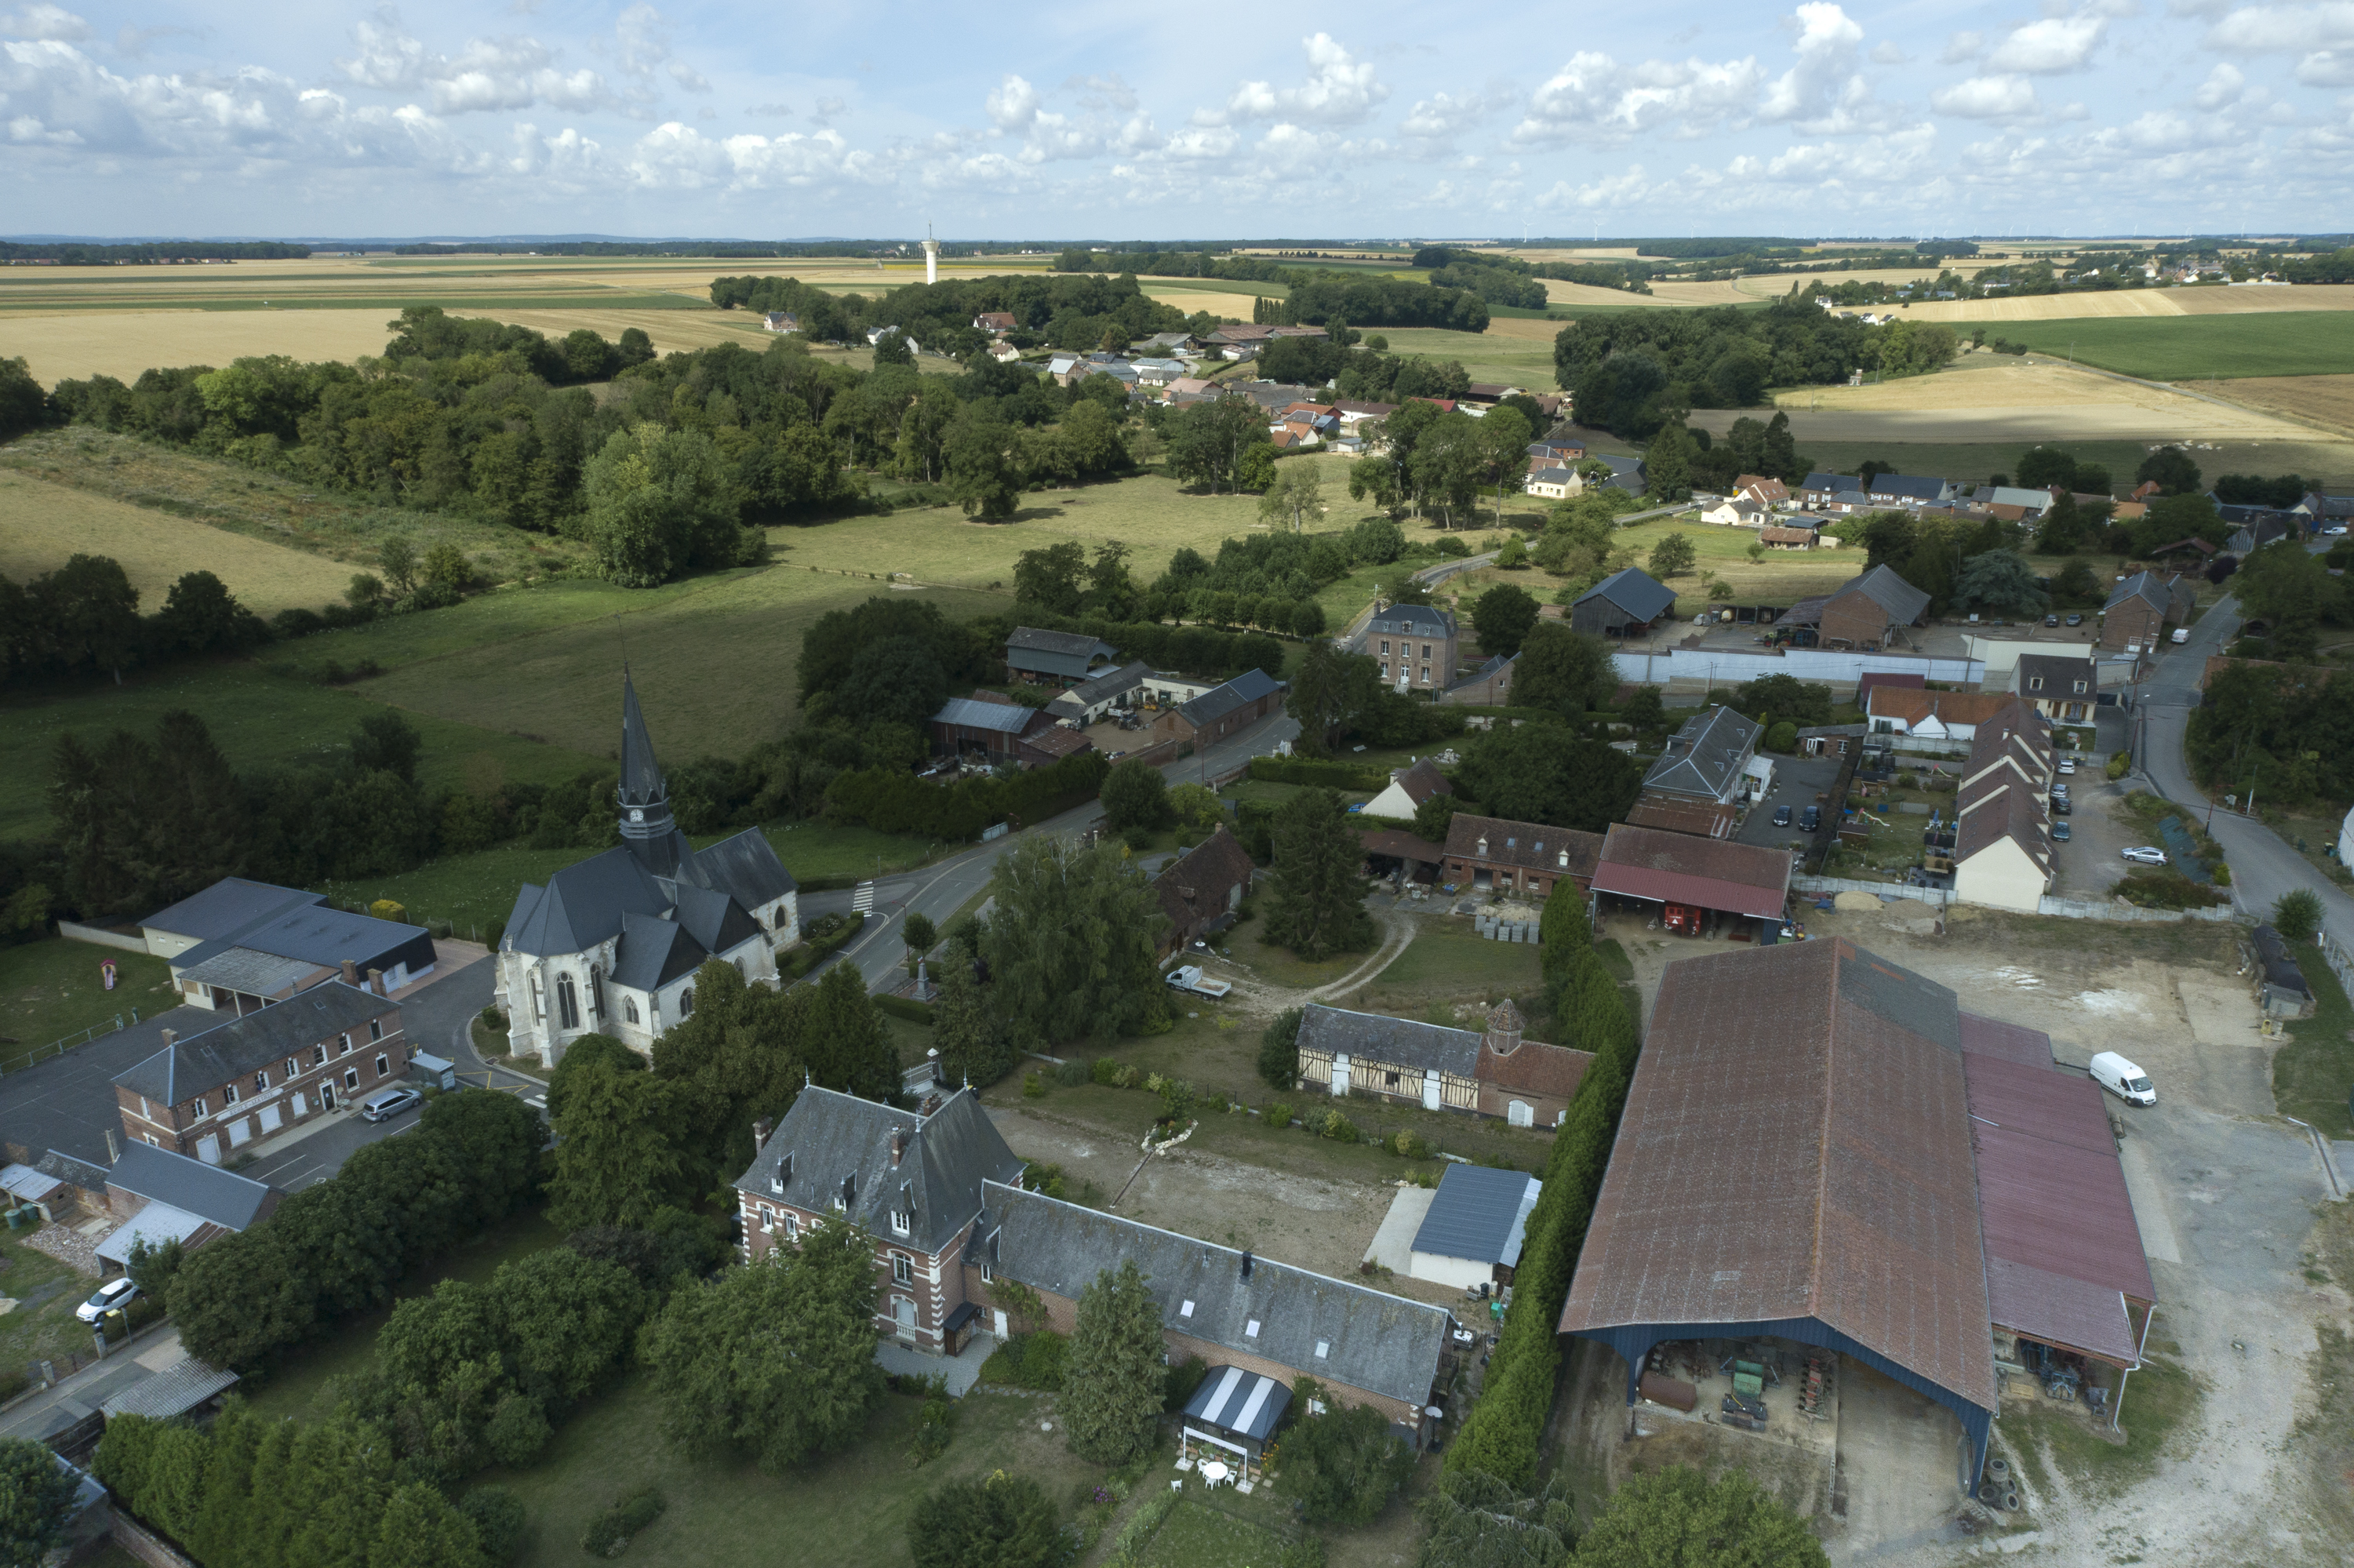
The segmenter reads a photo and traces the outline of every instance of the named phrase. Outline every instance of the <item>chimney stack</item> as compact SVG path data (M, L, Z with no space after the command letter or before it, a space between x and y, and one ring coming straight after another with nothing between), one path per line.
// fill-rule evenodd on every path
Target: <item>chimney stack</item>
M356 988L361 982L355 960L346 959L341 961L341 976L344 983Z
M774 1124L771 1119L766 1118L756 1120L752 1128L755 1143L755 1150L756 1154L761 1151L772 1132Z
M1251 1250L1246 1248L1241 1254L1239 1267L1239 1278L1246 1282L1251 1277L1254 1257Z
M169 1047L174 1044L177 1037L176 1030L170 1028L165 1028L160 1031L160 1036L163 1046Z
M367 982L366 989L371 992L380 997L387 995L383 979L383 970L372 968L367 970Z
M890 1136L890 1149L892 1164L896 1169L901 1162L906 1150L907 1135L903 1128L894 1128Z

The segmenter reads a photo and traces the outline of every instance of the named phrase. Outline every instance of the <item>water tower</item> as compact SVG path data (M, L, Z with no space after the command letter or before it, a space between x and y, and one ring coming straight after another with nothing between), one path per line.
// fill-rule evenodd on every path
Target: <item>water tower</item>
M938 241L930 235L930 228L928 224L927 238L922 242L926 259L926 284L937 284L938 279Z

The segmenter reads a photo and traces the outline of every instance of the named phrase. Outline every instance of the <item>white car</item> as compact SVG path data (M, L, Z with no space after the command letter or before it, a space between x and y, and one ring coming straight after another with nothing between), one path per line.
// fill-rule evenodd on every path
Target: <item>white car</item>
M2163 851L2152 846L2136 846L2124 849L2121 853L2124 860L2137 863L2149 865L2163 865L2168 863L2168 858Z
M2057 762L2057 772L2062 775L2073 775L2076 770L2076 766L2073 760L2063 757Z
M96 1324L105 1313L124 1307L140 1293L129 1277L125 1276L107 1282L75 1310L77 1318L86 1324Z

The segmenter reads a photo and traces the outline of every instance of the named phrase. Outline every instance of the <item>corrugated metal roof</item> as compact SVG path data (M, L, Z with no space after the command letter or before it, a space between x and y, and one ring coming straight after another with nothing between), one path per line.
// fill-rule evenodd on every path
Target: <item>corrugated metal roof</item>
M1596 598L1606 599L1638 621L1652 620L1673 608L1676 593L1638 568L1629 567L1605 578L1574 602L1580 604Z
M981 701L970 698L949 698L929 722L1019 736L1026 727L1038 711L1015 705Z
M101 1408L109 1418L133 1414L161 1422L184 1415L239 1382L237 1373L217 1369L191 1357L134 1384L105 1402Z
M1522 1172L1449 1164L1411 1245L1414 1252L1516 1266L1522 1249L1526 1217L1542 1192L1539 1180Z
M1677 903L1766 918L1779 918L1785 911L1791 862L1787 851L1617 823L1610 828L1592 880L1593 890L1658 901Z
M141 926L205 942L225 938L292 907L325 903L325 895L230 876L143 919Z
M1972 1404L1991 1410L1996 1393L1956 1003L1953 992L1835 938L1679 960L1668 966L1560 1328L1571 1333L1621 1326L1712 1325L1812 1319Z

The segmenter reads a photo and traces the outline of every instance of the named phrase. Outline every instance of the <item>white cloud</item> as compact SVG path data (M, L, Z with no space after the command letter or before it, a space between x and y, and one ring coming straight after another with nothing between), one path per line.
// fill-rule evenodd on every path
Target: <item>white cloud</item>
M1232 120L1283 118L1343 125L1363 120L1374 105L1389 97L1390 86L1378 80L1373 62L1357 60L1330 35L1320 32L1301 41L1311 65L1310 79L1300 87L1278 90L1266 81L1246 81L1233 93L1222 118Z
M819 185L871 180L885 172L874 154L852 150L838 132L827 131L810 135L792 133L774 138L751 134L710 139L683 122L667 122L643 135L630 150L622 164L626 177L640 187L749 190L795 189Z
M1864 32L1837 4L1809 2L1799 5L1790 20L1798 34L1794 48L1799 60L1767 89L1759 108L1760 118L1769 122L1791 122L1811 130L1840 132L1857 128L1857 111L1864 107L1870 90L1857 69L1856 52Z
M2031 113L2038 108L2033 88L2021 75L1997 75L1973 78L1933 93L1931 102L1939 112L1964 118L1996 119L2021 117Z
M2074 70L2085 64L2105 32L2106 20L2094 16L2080 16L2043 19L2018 28L1992 51L1988 63L1996 71L2051 74Z
M1728 119L1747 118L1766 80L1766 72L1754 58L1715 63L1693 58L1680 62L1654 60L1626 68L1606 54L1580 50L1534 93L1511 140L1522 144L1549 144L1578 140L1615 140L1639 132L1695 134Z
M0 16L0 36L31 40L77 42L90 37L91 29L84 19L55 5L43 3L30 5Z
M2238 101L2243 90L2245 79L2243 73L2227 62L2217 62L2196 94L2195 101L2200 109L2211 111L2219 110Z
M1959 31L1950 34L1939 56L1940 64L1960 64L1975 59L1983 52L1985 42L1983 36L1976 31Z
M2354 4L2345 0L2326 0L2322 4L2244 5L2228 12L2209 31L2205 41L2210 48L2235 52L2256 53L2333 48L2354 45Z
M348 79L363 87L403 93L422 91L429 95L433 113L444 115L519 110L540 104L578 111L604 107L615 101L601 76L587 69L566 72L555 67L556 53L535 38L516 36L472 39L455 56L438 55L398 29L397 17L387 12L381 23L363 20L353 30L358 51L335 63Z
M1874 64L1893 66L1911 63L1913 58L1898 45L1891 41L1884 41L1872 48L1869 57Z
M2295 78L2302 85L2332 89L2354 86L2354 49L2317 50L2304 57L2296 68Z
M1618 208L1638 204L1652 192L1643 166L1638 163L1622 174L1579 185L1562 180L1535 199L1540 207Z
M1001 131L1012 132L1026 130L1036 118L1043 101L1037 90L1024 78L1010 73L1004 77L1001 89L989 94L984 101L985 111Z

